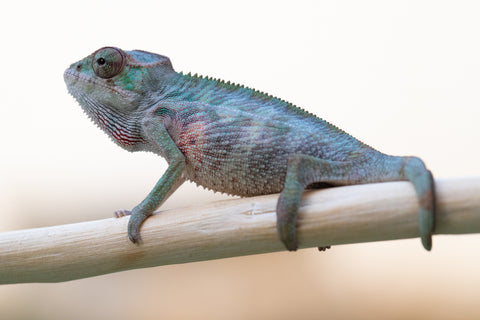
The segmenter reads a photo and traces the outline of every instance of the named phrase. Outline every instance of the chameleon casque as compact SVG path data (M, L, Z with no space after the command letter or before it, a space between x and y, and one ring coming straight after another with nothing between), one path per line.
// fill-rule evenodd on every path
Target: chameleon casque
M76 99L88 116L120 146L129 151L151 151L163 157L169 162L166 171L145 199L130 211L123 212L131 215L128 226L128 238L135 243L140 242L140 225L187 179L209 189L243 197L276 193L281 192L277 205L277 229L280 238L288 250L297 250L296 224L297 213L302 193L307 188L403 180L408 180L413 184L419 200L419 226L422 243L426 250L431 250L431 236L434 228L435 198L433 177L419 158L390 156L373 149L336 127L295 105L250 88L211 78L175 72L169 59L161 55L138 50L126 51L113 47L104 47L70 66L63 74L69 93Z

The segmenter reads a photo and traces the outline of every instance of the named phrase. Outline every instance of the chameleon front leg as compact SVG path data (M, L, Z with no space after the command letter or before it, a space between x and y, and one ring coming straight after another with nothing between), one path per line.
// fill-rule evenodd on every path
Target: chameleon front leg
M128 238L134 243L140 243L141 239L139 230L141 225L148 217L152 215L156 208L157 208L185 181L181 176L184 166L181 161L177 161L174 163L170 164L167 170L162 177L161 177L147 197L138 205L132 209L128 225Z
M408 180L413 183L419 200L419 218L420 234L423 245L427 250L431 250L431 237L434 227L434 220L435 206L433 177L420 159L412 157L395 157L385 156L379 161L369 161L365 158L345 162L331 161L304 155L294 155L289 157L285 185L277 204L277 230L280 238L288 250L293 251L297 249L296 222L301 196L306 186L315 182L323 182L335 185L346 185L379 182L402 180Z
M139 230L141 225L147 218L153 214L154 210L174 192L185 180L182 175L185 168L185 158L179 150L164 127L157 123L153 122L152 125L147 125L149 136L167 156L169 165L166 171L156 184L152 190L144 200L140 204L133 208L128 225L128 237L133 243L137 243L141 242L140 234Z

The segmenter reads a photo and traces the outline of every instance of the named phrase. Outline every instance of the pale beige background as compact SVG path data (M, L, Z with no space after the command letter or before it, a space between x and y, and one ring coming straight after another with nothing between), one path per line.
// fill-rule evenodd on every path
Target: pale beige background
M102 46L113 45L128 49L142 49L168 55L177 71L191 71L241 83L289 100L330 121L369 144L388 153L421 156L437 177L479 175L480 63L480 4L475 1L235 1L24 1L0 5L1 60L0 95L0 231L44 226L110 217L115 209L132 207L144 197L166 168L165 161L151 154L130 154L115 145L89 121L66 91L61 74L68 65ZM0 286L0 319L384 319L440 319L479 318L480 256L480 236L435 236L433 253L424 252L418 240L339 246L326 253L317 253L315 249L139 270L58 284L29 284ZM166 204L166 208L226 198L186 184Z

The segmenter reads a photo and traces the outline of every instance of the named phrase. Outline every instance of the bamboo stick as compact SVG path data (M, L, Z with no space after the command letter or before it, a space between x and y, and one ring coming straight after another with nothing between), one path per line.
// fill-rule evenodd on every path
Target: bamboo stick
M126 232L128 217L107 219L73 224L6 232L0 233L0 284L34 282L60 282L132 269L278 251L285 250L277 237L275 208L278 194L258 197L221 201L202 206L162 211L146 220L141 230L143 244L138 246L128 240ZM412 186L406 182L392 182L388 183L341 187L306 192L303 198L298 221L298 232L300 248L418 237L417 210L417 200ZM480 233L480 177L436 180L437 202L436 234Z

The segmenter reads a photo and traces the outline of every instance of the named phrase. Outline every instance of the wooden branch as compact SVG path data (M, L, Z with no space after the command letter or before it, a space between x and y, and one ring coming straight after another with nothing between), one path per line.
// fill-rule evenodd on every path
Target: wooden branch
M73 224L0 233L0 283L49 282L65 281L132 269L278 251L285 250L277 237L275 208L278 195L215 202L202 206L163 211L147 220L141 230L144 243L138 247L128 240L126 232L128 217L107 219ZM300 248L342 244L418 237L417 201L412 185L406 182L386 183L332 188L306 193L303 199L298 222ZM462 178L436 181L438 208L436 234L480 233L480 178Z

